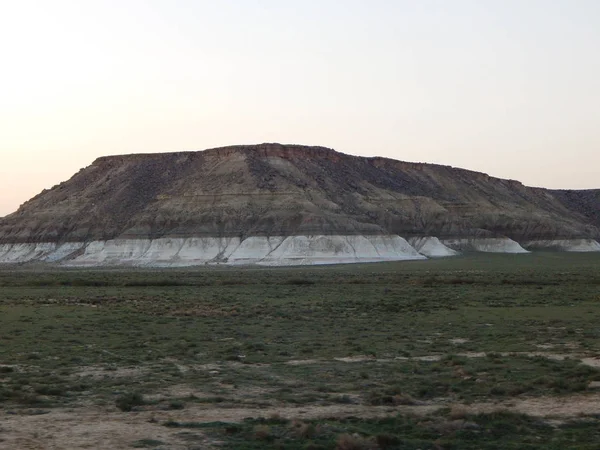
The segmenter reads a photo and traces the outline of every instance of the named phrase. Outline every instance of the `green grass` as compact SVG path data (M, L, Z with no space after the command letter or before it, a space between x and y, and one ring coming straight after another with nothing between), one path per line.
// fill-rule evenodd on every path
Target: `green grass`
M172 428L201 430L224 441L223 448L243 450L260 449L332 449L349 450L370 449L437 450L441 448L449 450L495 450L499 449L510 450L540 449L559 450L567 449L580 450L596 449L600 433L600 422L597 417L587 417L555 425L542 420L512 413L494 413L468 416L458 420L440 415L417 418L401 415L384 419L368 419L352 418L341 420L300 421L249 419L240 424L179 422L169 422L164 425Z
M443 401L464 403L544 396L565 396L589 391L590 382L600 380L598 370L579 364L579 355L600 356L600 254L537 253L525 255L471 255L441 260L299 268L259 268L113 269L84 270L0 266L0 408L10 411L23 408L83 407L90 404L129 410L184 410L191 406L275 406L353 404L391 406ZM361 433L374 440L379 432L401 438L377 421L377 431L355 431L361 422L321 424L334 429L320 445L331 445L342 433ZM527 422L522 436L542 435L544 448L562 448L548 437L553 435L562 444L570 432L583 439L579 428L537 431L536 424ZM456 432L474 445L455 447L444 441L443 448L485 448L481 435L496 439L496 434L461 430ZM275 444L289 424L253 424L227 436L233 441L258 425L268 426L276 438L261 441ZM527 356L525 352L548 352L573 356L558 362L547 358ZM503 438L507 448L528 448L525 440L513 443ZM494 431L503 420L513 424L519 419L512 416L488 424ZM365 361L345 362L335 358L366 356ZM485 351L489 356L473 358L460 355ZM174 393L170 388L183 385L187 394ZM422 356L437 356L437 360L421 360ZM414 448L402 440L402 448Z

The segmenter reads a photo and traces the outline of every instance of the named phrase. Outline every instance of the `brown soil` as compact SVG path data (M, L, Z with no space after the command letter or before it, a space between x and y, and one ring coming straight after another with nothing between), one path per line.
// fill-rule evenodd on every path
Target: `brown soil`
M33 411L14 414L1 413L0 449L28 449L61 450L67 448L74 450L85 449L111 450L128 449L138 440L151 439L166 443L163 447L175 450L189 448L191 438L198 448L213 448L217 442L199 432L183 433L181 429L164 427L165 421L194 422L238 422L250 417L278 417L303 420L335 417L340 418L352 416L366 418L384 417L404 413L419 415L429 414L443 407L459 408L466 413L486 413L502 410L561 420L583 415L600 414L600 392L562 397L541 397L499 402L464 405L437 403L423 405L379 406L345 405L257 408L227 408L192 406L182 411L154 411L118 412L113 409L89 408L67 409L54 409L44 414L37 414Z

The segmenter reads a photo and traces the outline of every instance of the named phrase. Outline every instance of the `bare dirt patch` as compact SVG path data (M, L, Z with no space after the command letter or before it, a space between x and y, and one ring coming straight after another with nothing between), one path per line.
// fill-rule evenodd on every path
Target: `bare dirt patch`
M132 448L133 443L139 440L150 439L171 444L168 448L175 450L184 449L188 447L176 437L172 431L156 423L149 422L150 418L144 415L108 413L100 410L81 410L54 410L44 415L6 415L2 417L2 429L0 445L0 449L27 449L62 450L66 448L76 450L83 449L116 450Z
M93 379L112 378L131 378L138 377L144 374L148 370L142 367L120 367L110 368L99 366L87 366L82 368L73 375L75 377L89 377Z
M28 449L61 450L67 448L74 450L85 449L114 450L129 449L137 441L147 439L163 442L165 448L176 450L189 448L189 436L183 436L178 429L167 428L163 424L168 421L193 422L240 422L246 418L273 417L302 420L331 418L358 417L367 419L393 416L399 413L419 415L426 415L445 407L460 410L462 415L500 411L511 411L544 418L566 419L584 415L600 414L600 393L574 395L566 397L549 397L531 398L493 403L482 403L465 405L447 404L443 402L415 405L382 406L342 405L256 408L221 408L210 406L193 406L182 411L142 411L126 413L101 408L54 409L44 414L28 415L24 413L16 415L3 413L0 437L0 449ZM214 448L217 442L197 431L193 437L196 445L209 449Z
M600 393L595 393L591 394L579 394L566 397L545 397L529 398L498 403L484 403L465 406L470 413L486 413L503 410L525 414L540 417L548 417L571 418L584 415L594 415L600 413Z

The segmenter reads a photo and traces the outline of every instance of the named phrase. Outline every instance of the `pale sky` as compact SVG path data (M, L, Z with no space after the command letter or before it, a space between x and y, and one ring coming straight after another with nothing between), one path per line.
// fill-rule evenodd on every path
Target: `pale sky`
M0 216L8 214L33 195L66 179L101 156L128 153L197 150L225 145L276 142L327 146L346 153L452 165L550 188L600 188L600 0L579 0L209 0L0 0Z

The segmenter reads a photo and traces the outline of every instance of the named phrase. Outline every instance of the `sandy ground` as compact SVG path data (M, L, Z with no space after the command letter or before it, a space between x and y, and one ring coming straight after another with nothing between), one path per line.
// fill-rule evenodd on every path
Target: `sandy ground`
M109 450L130 449L137 440L150 439L166 443L159 448L172 450L187 449L214 448L217 442L198 431L164 427L164 423L170 420L181 422L238 422L250 417L279 417L291 419L312 419L351 416L369 418L391 416L401 412L419 415L428 414L447 406L459 406L469 413L487 413L500 410L506 410L545 418L564 419L581 415L600 414L600 392L562 397L548 397L521 399L496 403L485 403L462 405L440 403L409 406L405 405L395 407L346 405L259 408L222 408L193 406L180 411L154 411L120 412L113 410L93 408L63 409L51 409L45 415L26 410L19 414L0 413L0 449L34 449L55 450L104 449Z
M166 421L187 422L239 422L246 418L259 418L280 417L292 420L297 419L341 418L351 416L369 418L392 416L401 413L424 415L445 407L457 407L468 413L487 413L500 410L504 410L557 420L562 420L583 415L600 414L600 392L594 392L599 386L593 385L587 393L568 396L528 398L460 405L455 403L449 404L443 400L415 405L385 406L372 406L353 404L339 404L323 406L307 405L297 407L239 408L210 405L189 405L183 410L168 411L146 410L122 412L112 408L87 407L34 410L0 411L0 450L41 449L47 450L80 449L130 449L139 440L152 440L164 443L158 447L163 450L196 449L214 449L218 443L198 430L164 427ZM390 360L380 360L367 356L357 356L350 358L337 358L333 360L348 363L364 361L396 361L401 358ZM520 354L560 360L574 355L544 352ZM82 374L89 376L106 376L105 371L93 366L82 369ZM600 368L600 359L579 354L578 359L585 364ZM130 368L110 372L113 377L140 375ZM292 365L315 364L324 360L298 360L287 362ZM440 359L443 355L430 355L411 359L433 361ZM485 353L461 353L465 357L484 357ZM210 365L207 369L220 369L219 365Z

